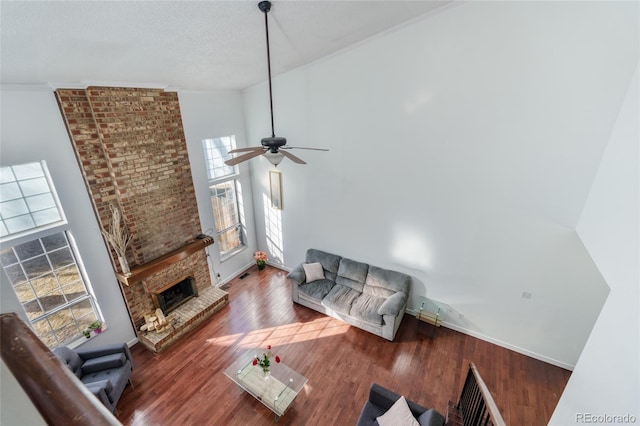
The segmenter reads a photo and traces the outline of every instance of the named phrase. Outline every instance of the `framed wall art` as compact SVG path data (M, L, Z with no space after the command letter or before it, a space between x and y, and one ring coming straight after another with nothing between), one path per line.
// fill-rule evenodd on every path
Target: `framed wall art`
M271 207L278 210L283 210L282 189L282 183L281 172L273 170L269 172L270 186L270 191Z

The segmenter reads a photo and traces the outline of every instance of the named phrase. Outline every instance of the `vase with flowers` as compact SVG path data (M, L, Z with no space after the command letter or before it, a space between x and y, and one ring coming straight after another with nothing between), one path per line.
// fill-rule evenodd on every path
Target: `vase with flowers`
M273 353L271 351L271 345L267 345L267 351L260 356L256 355L252 363L254 366L259 365L261 368L266 379L268 378L270 373L271 359L273 357ZM280 363L280 357L277 355L275 355L274 360L276 363Z
M254 255L255 260L259 270L263 270L265 267L266 263L267 259L268 261L266 253L263 251L256 251Z

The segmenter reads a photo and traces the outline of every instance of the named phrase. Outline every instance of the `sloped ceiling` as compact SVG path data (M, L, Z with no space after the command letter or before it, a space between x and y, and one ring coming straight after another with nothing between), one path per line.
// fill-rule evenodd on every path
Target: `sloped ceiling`
M257 7L258 1L106 1L78 2L74 1L12 2L3 1L0 6L1 24L1 83L7 84L78 83L88 81L160 84L187 89L208 90L242 89L266 79L266 56L263 13ZM275 1L269 14L273 71L275 75L321 58L449 3L449 1Z

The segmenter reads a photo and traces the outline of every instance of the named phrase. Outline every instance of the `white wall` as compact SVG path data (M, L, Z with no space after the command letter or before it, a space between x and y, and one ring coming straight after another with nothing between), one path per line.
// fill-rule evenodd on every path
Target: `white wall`
M85 343L88 348L113 343L134 341L135 336L123 298L82 177L76 158L53 93L50 89L15 89L4 87L0 90L1 112L0 166L46 160L47 164L85 268L86 275L96 297L108 329ZM0 313L17 312L23 320L28 323L26 316L4 272L0 276ZM3 366L2 370L3 396L0 408L3 420L12 417L12 411L16 408L10 398L5 399L7 383L12 383L9 373Z
M23 426L21 425L35 426L46 425L46 423L8 368L2 360L0 363L0 424L8 426Z
M246 141L242 97L240 92L208 92L180 91L179 97L183 123L202 228L203 231L215 236L215 227L202 144L202 140L232 135L236 135L237 146L246 146ZM215 274L220 273L222 280L226 281L235 276L253 262L253 254L256 249L255 227L250 170L248 164L241 164L239 178L244 204L242 209L248 237L247 249L221 262L217 241L207 249L212 266L212 282L216 283Z
M288 145L329 148L331 152L292 151L310 163L304 167L283 161L284 210L280 212L268 208L268 164L265 159L251 160L259 246L289 268L302 261L307 248L314 247L411 274L415 279L412 298L426 294L455 308L445 319L449 326L569 369L576 363L609 290L574 230L638 59L638 3L584 2L470 2L451 7L310 65L274 79L276 135L288 137ZM264 84L245 90L247 134L252 146L269 133L267 91ZM523 291L532 293L531 301L520 298Z
M640 170L639 88L638 67L617 121L577 228L579 235L611 289L609 296L549 424L560 425L582 423L577 415L587 413L598 415L635 415L636 422L640 421L640 287L640 223ZM609 423L622 424L623 420Z

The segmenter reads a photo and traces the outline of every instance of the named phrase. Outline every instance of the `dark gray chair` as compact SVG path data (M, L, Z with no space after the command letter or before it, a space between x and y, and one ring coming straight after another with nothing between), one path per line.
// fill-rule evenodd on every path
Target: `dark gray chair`
M72 350L64 346L56 347L53 352L85 385L111 412L116 412L116 405L122 394L127 384L131 384L130 379L133 368L133 359L127 345L123 343L101 347L96 349Z
M370 387L369 395L369 399L365 402L357 422L357 426L378 426L377 417L381 416L391 408L401 395L391 391L373 382ZM407 403L413 415L421 426L443 426L445 422L444 416L435 410L426 408L414 402L407 399Z

